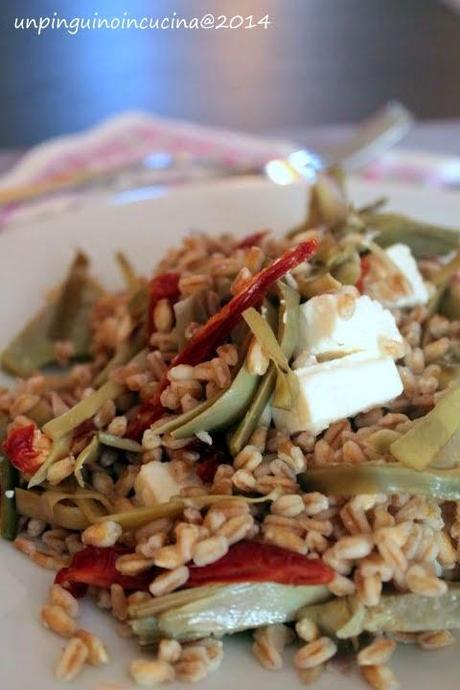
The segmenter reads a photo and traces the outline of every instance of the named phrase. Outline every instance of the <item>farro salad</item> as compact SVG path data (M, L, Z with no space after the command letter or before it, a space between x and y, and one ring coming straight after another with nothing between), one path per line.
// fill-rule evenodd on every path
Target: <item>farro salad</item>
M388 662L399 641L431 650L455 643L451 629L460 628L460 237L451 229L433 226L382 210L383 201L358 209L347 201L339 173L322 174L312 189L306 221L282 238L264 230L246 237L191 234L161 259L151 279L138 276L125 255L116 256L126 286L121 292L107 292L91 274L88 257L78 251L63 283L51 292L43 309L8 345L1 356L2 368L19 379L11 389L0 389L0 525L2 536L41 567L57 571L41 613L41 623L68 640L54 672L59 680L72 680L90 665L108 664L110 655L101 638L79 626L79 597L88 596L115 617L120 634L133 638L148 653L135 658L135 642L130 673L137 685L150 686L170 681L198 681L217 670L223 658L223 636L253 630L252 652L266 670L281 670L285 646L295 644L294 664L303 683L313 682L339 652L353 654L364 680L378 690L390 690L399 686Z

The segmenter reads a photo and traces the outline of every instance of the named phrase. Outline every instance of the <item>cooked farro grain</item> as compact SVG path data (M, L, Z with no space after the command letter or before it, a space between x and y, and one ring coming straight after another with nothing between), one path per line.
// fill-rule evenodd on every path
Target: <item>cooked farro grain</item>
M59 606L65 610L73 619L79 616L79 602L70 592L62 587L58 584L54 584L51 588L49 598L51 604Z
M189 571L187 567L183 565L157 576L150 585L149 589L152 595L157 597L171 592L185 584L189 576Z
M28 521L27 526L27 535L32 538L39 537L45 530L48 524L44 520L34 519L33 518Z
M368 534L362 534L364 535L347 536L343 537L336 542L334 549L338 557L347 560L355 560L363 558L370 554L374 545L372 536Z
M239 515L241 516L236 516L223 523L216 531L217 536L220 536L225 538L230 546L245 538L251 530L254 524L252 516L248 515Z
M347 596L354 594L356 590L356 586L354 582L348 578L338 573L335 573L334 579L328 584L328 588L331 593L338 597Z
M319 631L317 626L314 622L307 618L303 618L298 621L295 626L296 633L300 638L306 642L311 642L319 637Z
M81 629L77 631L76 636L86 645L88 653L87 661L90 665L99 666L109 663L110 658L106 648L101 638L85 630Z
M302 683L306 685L310 685L316 682L316 681L320 676L324 670L324 665L320 665L313 668L303 669L298 669L298 677Z
M294 660L295 666L300 669L307 669L322 665L324 663L334 656L337 651L337 646L330 638L324 637L320 637L308 643L299 649L295 655Z
M227 539L223 536L214 536L203 540L196 545L193 550L193 562L198 566L203 566L214 562L223 556L228 552L229 544Z
M67 530L59 528L47 530L41 535L41 541L45 546L48 550L55 554L61 554L65 553L66 549L65 538L70 535Z
M45 569L53 571L58 571L68 566L69 564L69 560L58 556L50 555L41 552L37 550L31 554L31 560L37 565Z
M417 642L419 646L426 650L434 650L448 646L456 643L456 639L452 633L448 630L442 630L440 631L431 631L422 633L417 636Z
M69 638L73 636L77 629L77 624L72 615L65 609L61 606L53 603L44 606L41 611L40 617L42 624L60 636Z
M396 644L394 640L381 638L376 640L360 651L357 657L358 664L361 666L378 665L387 663L391 657L396 647Z
M446 582L429 572L425 566L414 564L407 569L406 578L407 585L410 591L425 596L437 597L443 594L447 591L447 586Z
M286 626L282 624L276 624L265 627L258 628L254 634L254 643L252 647L252 651L264 668L274 671L278 670L282 668L283 662L282 654L285 646L291 642L294 636L291 630Z
M233 465L238 470L243 468L250 472L254 471L258 467L262 461L262 454L256 447L251 445L246 445L234 459Z
M72 475L73 471L74 471L75 459L72 455L56 462L48 468L47 476L47 480L51 485L55 486L62 482L63 480Z
M116 412L116 408L114 402L111 400L107 400L101 407L96 414L94 418L94 423L96 428L100 429L105 427L112 421L115 416Z
M189 660L180 661L176 663L174 669L177 680L185 682L190 682L195 683L205 678L208 674L208 667L205 662L198 660L189 661Z
M130 672L133 679L137 685L141 686L150 687L167 682L173 681L175 677L174 667L161 659L148 660L144 659L135 659L130 666Z
M120 585L115 583L111 585L110 590L110 600L112 612L116 619L120 621L125 621L128 613L127 608L128 607L127 600L125 593L123 589Z
M118 558L116 562L116 568L122 575L135 576L152 568L154 564L153 559L147 559L134 554L126 554Z
M163 639L159 641L158 650L158 659L167 663L172 664L176 663L180 658L182 650L182 646L178 641L171 639Z
M111 476L102 471L98 471L93 473L92 478L92 483L95 490L101 493L106 496L111 497L113 493L114 487L114 482ZM102 458L101 463L102 465Z
M285 517L295 517L304 512L305 506L301 496L285 494L274 501L271 506L271 513Z
M199 644L192 643L183 647L181 651L180 658L180 662L199 662L205 664L206 668L208 665L208 656L207 651L205 647Z
M151 600L151 595L147 592L141 591L137 591L127 596L128 607L135 604L145 603Z
M399 684L396 679L392 671L389 667L381 665L360 666L361 673L369 685L376 690L396 690L399 688Z
M168 545L160 548L154 552L153 558L154 564L158 567L165 569L172 570L184 564L186 560L182 551L177 544L172 545Z
M256 487L257 482L254 476L249 470L245 469L237 469L235 473L233 474L232 479L233 486L239 491L243 493L251 493Z
M276 525L268 525L263 531L265 541L279 547L301 554L306 554L308 550L305 540L293 531Z
M72 637L66 646L59 660L55 670L55 676L57 680L68 681L74 680L82 671L89 656L88 648L84 642L77 637Z
M85 530L82 534L82 540L85 545L88 545L100 547L110 547L114 545L122 535L122 529L118 523L108 520L92 525Z
M375 606L379 603L382 590L382 582L380 577L377 573L370 575L364 576L360 570L356 570L354 576L357 598L366 606L371 607Z
M127 428L127 418L123 415L114 417L110 423L107 428L108 433L112 434L116 436L122 437L125 435Z

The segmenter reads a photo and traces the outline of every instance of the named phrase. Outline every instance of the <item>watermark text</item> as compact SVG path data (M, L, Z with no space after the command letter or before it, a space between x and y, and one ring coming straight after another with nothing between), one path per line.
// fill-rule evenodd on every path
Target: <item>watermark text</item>
M208 30L267 30L272 24L269 14L258 16L253 14L245 15L238 14L230 15L207 13L197 16L188 17L180 16L174 10L171 14L163 16L152 16L134 17L125 12L117 16L107 17L95 12L90 16L82 16L64 17L55 12L50 16L28 17L15 17L13 29L32 32L39 36L50 31L60 31L72 36L84 31L124 31L128 30L151 31Z

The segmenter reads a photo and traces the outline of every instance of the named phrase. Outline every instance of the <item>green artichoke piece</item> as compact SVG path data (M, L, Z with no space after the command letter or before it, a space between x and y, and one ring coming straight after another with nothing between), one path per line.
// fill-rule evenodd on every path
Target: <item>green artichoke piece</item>
M352 495L384 493L390 495L400 493L408 493L412 495L429 496L435 499L454 501L460 500L460 469L447 470L443 469L428 469L422 472L410 468L398 463L381 464L364 463L360 465L348 465L344 464L332 465L322 468L314 468L300 475L300 484L305 491L317 491L330 495Z
M305 605L327 600L330 596L326 586L292 586L273 583L241 583L213 587L207 595L184 605L161 611L158 615L138 618L131 621L131 626L134 632L140 639L141 644L151 644L161 636L180 640L191 640L212 635L220 636L275 623L281 623L294 620L299 609ZM197 597L201 595L197 587L192 594Z
M364 217L369 229L378 231L375 242L385 248L400 242L409 246L412 252L417 259L429 256L445 255L460 248L460 233L453 228L439 226L423 223L395 213L371 213Z
M76 459L74 469L74 475L80 487L84 488L85 484L83 474L83 467L88 463L95 462L99 454L99 440L97 435L94 435L90 442L88 444L79 454Z
M439 312L451 320L456 320L460 319L460 284L456 281L452 281L445 289L439 308Z
M460 431L460 386L456 386L445 394L431 411L419 420L404 434L390 445L390 449L393 456L402 463L417 470L423 470L434 463L439 455L456 433ZM445 453L442 465L453 467L460 465L460 457L457 442L452 449L450 456L451 463L447 463Z
M236 428L231 434L229 440L229 447L233 456L237 455L246 444L258 424L275 388L277 371L275 364L271 362L267 371L261 381L246 413ZM291 357L297 342L299 294L285 283L279 282L277 288L280 299L280 306L278 316L278 341L280 347L288 362Z
M172 437L179 439L190 437L201 430L209 432L228 428L244 414L256 389L260 376L250 373L244 362L237 375L228 388L210 402L206 401L192 410L195 414L190 418L181 416L175 421L179 422L172 432ZM154 429L160 433L165 429Z
M323 633L347 640L364 632L375 633L408 632L416 632L453 629L460 628L460 585L451 584L447 592L439 597L429 597L411 593L385 594L381 597L379 604L368 609L358 601L356 597L352 596L332 600L323 604L305 607L299 611L298 618L307 618L316 623Z
M112 380L109 380L88 397L80 401L76 405L60 416L53 419L43 427L43 431L53 439L61 438L72 431L82 423L93 416L106 401L115 399L124 389L123 385L119 384Z
M89 314L92 308L101 293L100 287L87 276L88 261L80 252L73 263L56 300L50 302L19 332L2 353L0 364L5 371L24 378L29 376L35 371L56 361L54 344L56 340L69 340L73 345L75 358L88 358L91 338Z

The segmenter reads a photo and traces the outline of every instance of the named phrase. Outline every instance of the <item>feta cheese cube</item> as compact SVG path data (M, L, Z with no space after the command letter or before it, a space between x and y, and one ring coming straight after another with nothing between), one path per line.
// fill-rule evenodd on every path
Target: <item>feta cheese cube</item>
M177 496L183 488L192 482L186 481L178 482L173 474L170 462L152 461L142 466L139 473L136 478L134 486L137 500L140 505L148 507L156 504L168 502L173 496Z
M301 431L308 431L317 434L324 430L332 423L341 419L352 416L378 405L382 405L392 400L402 393L403 387L396 365L391 357L382 357L372 353L354 353L337 359L323 362L294 371L298 384L298 397L294 408L290 410L283 410L279 408L273 408L273 416L276 428L291 434Z
M401 243L390 246L385 250L391 260L400 270L404 275L412 290L411 294L402 296L395 299L391 306L400 307L412 307L426 304L429 299L429 293L422 276L419 271L414 257L409 247Z
M402 355L403 340L392 314L379 303L367 296L360 296L346 288L335 293L318 295L300 306L300 322L297 355L304 351L322 360L360 351L371 351L384 354L391 354L391 343L397 357Z

